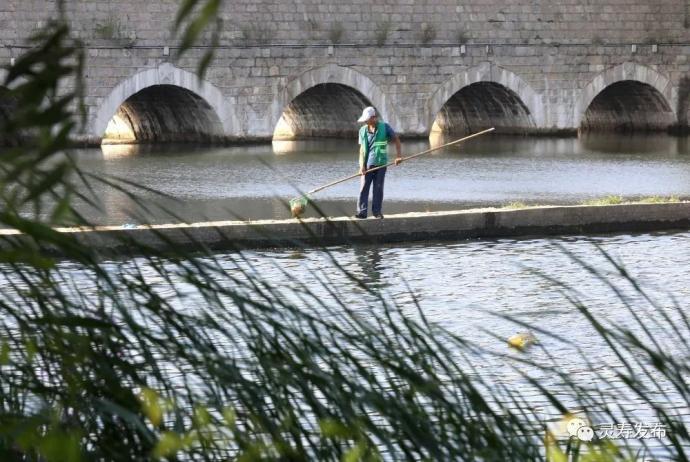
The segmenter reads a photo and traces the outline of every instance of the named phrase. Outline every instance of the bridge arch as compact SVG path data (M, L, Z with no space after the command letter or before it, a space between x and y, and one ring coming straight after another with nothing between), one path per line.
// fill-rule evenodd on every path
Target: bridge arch
M672 103L673 99L673 87L670 78L649 67L634 62L627 62L605 70L597 75L582 89L575 105L575 126L582 130L622 130L626 131L637 130L665 130L675 124L677 119Z
M399 126L399 121L396 114L392 109L385 93L381 91L377 84L364 74L351 68L332 64L308 70L291 80L280 95L272 115L272 126L275 127L274 137L279 138L344 135L355 133L358 127L356 122L365 106L372 105L380 112L383 118L394 126Z
M504 119L498 123L505 125L505 129L524 129L544 126L544 110L541 96L534 91L529 84L516 74L502 67L487 62L457 73L440 86L430 97L426 106L426 125L425 130L428 134L433 129L446 129L440 125L453 123L450 111L443 111L449 103L460 107L463 102L479 106L482 96L494 106L493 108L475 107L475 116L480 119L479 125L492 122L488 119ZM507 118L511 116L515 117L515 122L522 125L521 127L509 127Z
M167 125L186 124L190 130L197 131L197 137L210 136L219 138L233 133L233 114L220 90L208 82L199 79L196 74L178 68L169 63L165 63L155 68L140 71L118 84L101 102L92 120L91 133L96 137L103 138L110 126L126 123L137 124L131 120L131 112L138 109L148 112L142 115L142 132L148 132L157 127L162 119L169 119ZM167 108L167 113L159 107L176 100L189 110L178 111L173 108ZM131 108L122 108L128 101L132 104ZM127 121L116 121L116 114ZM149 105L150 109L139 109ZM124 110L127 114L119 114ZM157 136L150 132L149 136Z

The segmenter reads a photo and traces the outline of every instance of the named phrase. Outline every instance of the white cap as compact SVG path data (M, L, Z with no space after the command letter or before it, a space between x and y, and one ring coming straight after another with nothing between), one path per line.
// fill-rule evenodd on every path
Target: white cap
M370 106L365 108L361 116L358 120L357 122L362 123L367 121L368 120L372 117L376 116L376 112L375 108Z

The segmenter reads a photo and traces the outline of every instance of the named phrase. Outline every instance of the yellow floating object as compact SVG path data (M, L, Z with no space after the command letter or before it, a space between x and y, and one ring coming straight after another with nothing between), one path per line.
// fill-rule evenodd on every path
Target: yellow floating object
M524 332L522 333L518 333L508 338L507 343L512 347L522 350L537 342L536 336L530 332Z

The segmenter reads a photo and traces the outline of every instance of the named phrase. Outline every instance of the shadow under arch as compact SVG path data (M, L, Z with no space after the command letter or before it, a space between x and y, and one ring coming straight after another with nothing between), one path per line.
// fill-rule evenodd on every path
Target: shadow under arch
M332 64L304 71L289 82L277 100L273 115L274 139L295 139L307 137L332 136L350 136L358 130L357 120L365 106L374 106L380 113L382 118L395 127L400 125L397 116L390 106L387 97L369 77L351 68Z
M93 136L102 139L106 133L115 131L122 133L120 142L219 141L232 131L233 120L232 113L219 89L207 82L199 79L196 74L179 69L167 62L156 68L138 72L117 85L101 103L91 123L91 132Z
M425 132L430 133L435 129L453 131L448 125L458 124L462 120L474 119L475 123L470 122L471 129L486 128L492 123L505 127L506 131L512 132L516 131L523 132L543 125L544 113L541 97L518 75L504 68L487 62L463 71L459 72L442 84L430 97L426 105ZM463 114L458 114L468 105L472 107ZM449 111L443 111L448 104L452 104ZM458 132L466 132L460 128ZM438 120L440 113L442 120Z
M673 97L673 87L669 78L646 66L629 61L606 70L594 77L581 91L575 107L575 126L581 131L658 131L670 129L678 120L672 105Z

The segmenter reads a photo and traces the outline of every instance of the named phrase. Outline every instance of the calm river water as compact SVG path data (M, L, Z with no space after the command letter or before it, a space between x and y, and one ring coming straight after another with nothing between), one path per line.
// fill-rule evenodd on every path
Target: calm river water
M329 293L337 293L339 301L365 318L382 309L381 298L399 306L410 317L419 318L415 299L428 320L492 353L457 360L470 362L476 374L493 387L502 385L524 397L525 403L544 423L559 418L543 394L532 389L520 372L527 372L571 409L579 407L556 374L506 359L504 355L516 355L544 366L554 366L577 385L606 395L586 410L598 425L614 424L651 425L659 421L652 409L626 386L616 374L624 371L621 361L566 295L576 296L602 324L631 330L634 336L645 343L651 342L634 318L638 319L658 342L663 353L683 360L689 353L676 335L690 336L690 326L683 327L683 314L690 296L690 248L690 232L607 236L574 236L561 238L482 240L408 245L337 247L325 249L292 249L221 254L214 256L226 272L242 279L244 274L256 275L276 289L281 297L303 306L294 289L307 286L326 306L340 307ZM655 389L647 394L658 404L690 425L690 413L685 399L658 373L651 379L640 373L635 378ZM180 309L193 310L197 303L192 289L181 281L169 284L151 271L152 280L163 297L179 298ZM528 328L507 318L530 325L540 343L521 355L506 344L506 338ZM650 304L618 274L600 249L623 265L654 302ZM664 437L645 441L656 456L662 456L670 443ZM663 314L680 326L680 334L674 334L661 323ZM63 261L63 274L73 272L79 286L79 265ZM366 291L345 274L345 270L365 282L373 291ZM105 269L114 272L129 261L105 262ZM603 279L588 272L576 258L601 272ZM615 422L603 411L612 406L616 415L626 416ZM95 288L86 286L80 289L81 295L96 296ZM557 282L569 287L564 292ZM616 293L607 283L617 286ZM182 298L172 286L182 291Z
M540 344L526 353L525 358L538 364L554 366L576 384L604 394L599 406L591 406L586 411L600 425L615 424L611 417L603 414L608 405L620 419L616 424L652 425L658 421L651 409L615 376L623 370L621 362L586 318L564 295L575 296L603 325L630 329L640 341L649 344L649 339L634 318L633 312L659 343L664 354L686 359L688 351L660 320L662 312L679 325L683 324L682 313L690 296L690 251L690 232L610 236L579 236L549 239L511 239L385 246L335 247L328 250L293 250L247 253L248 264L238 264L234 255L218 256L227 268L243 267L284 290L284 297L291 298L295 280L313 291L327 303L331 296L320 284L324 281L350 309L356 310L364 316L381 306L379 296L402 307L408 316L418 317L415 299L427 318L455 334L496 354L470 359L477 374L493 386L503 385L524 396L528 405L546 421L556 419L546 398L530 388L519 372L527 372L573 409L578 405L561 389L559 376L502 359L502 355L513 354L504 339L528 328L507 318L532 326ZM663 407L690 426L690 410L673 385L656 374L653 380L659 389L649 393ZM622 264L654 302L650 304L621 277L599 248ZM662 438L644 441L655 456L663 459L669 441ZM374 288L374 293L365 292L334 266L332 260ZM604 278L591 275L576 258L598 270ZM636 378L650 386L650 380L640 373ZM565 291L547 276L569 287ZM681 335L690 335L690 328L684 327ZM539 328L561 339L540 333ZM641 441L629 440L634 447ZM617 295L608 284L616 286Z
M630 329L641 342L649 341L635 321L627 303L667 354L686 359L689 351L659 324L663 312L680 325L690 294L690 232L610 236L579 236L550 239L511 239L397 246L337 247L326 253L318 250L259 252L248 255L256 272L276 285L289 289L293 276L328 300L328 295L317 283L325 278L340 293L349 307L365 313L381 305L375 296L359 289L340 272L334 269L330 259L334 258L342 267L368 283L386 298L403 307L409 316L416 316L417 310L412 299L418 300L424 315L453 333L500 355L510 351L504 340L517 332L524 332L526 328L511 321L506 316L558 336L562 341L536 332L541 347L529 351L527 357L537 363L555 365L579 386L595 388L612 396L606 405L621 404L630 424L657 422L650 409L614 376L621 369L620 361L588 321L564 295L576 296L603 325ZM485 356L474 364L479 375L495 385L504 384L510 389L526 394L528 404L536 410L549 408L543 395L527 393L526 384L512 363ZM673 385L655 377L661 391L652 393L663 407L683 416L686 425L690 425L690 410ZM619 276L599 248L621 263L654 301L654 307ZM569 399L558 391L558 377L532 370L544 385L567 403ZM578 258L601 273L607 281L589 273L573 257ZM660 456L667 440L647 441ZM543 276L552 277L569 288L565 291ZM600 414L604 408L589 408L590 415ZM600 417L598 424L612 423L610 417ZM620 294L614 293L608 283L614 284ZM680 331L690 336L690 327ZM637 379L649 383L641 374Z
M556 363L573 381L611 392L639 423L655 420L650 410L615 377L616 357L586 319L542 273L572 287L597 318L614 326L630 326L641 339L644 335L619 295L566 254L564 249L606 273L608 280L621 284L623 296L669 354L687 356L680 342L669 339L657 324L661 310L677 321L680 313L672 299L680 300L682 308L690 296L690 232L675 233L463 242L367 247L249 252L245 256L261 277L284 290L287 298L295 296L289 291L296 279L328 299L318 280L326 277L348 306L365 314L380 305L376 297L362 290L335 268L332 258L413 316L417 315L413 300L417 298L426 317L453 332L497 353L509 351L504 339L523 328L502 317L509 316L562 337L566 342L537 333L541 346L530 351L530 360ZM613 194L631 198L656 195L690 197L690 147L687 139L660 137L602 137L579 139L483 138L390 169L386 181L385 213L497 206L517 201L541 204L576 203ZM355 172L357 145L348 141L327 140L304 142L280 142L269 145L217 148L150 149L127 146L112 146L76 152L84 170L107 173L158 190L175 198L161 201L186 220L289 217L284 202L300 192ZM94 221L113 223L171 221L162 213L150 213L134 219L135 203L111 187L98 187L106 211L90 215ZM321 192L315 197L327 215L352 215L358 186L355 180ZM487 360L476 367L485 378L519 388L525 383L513 367L497 360ZM596 245L621 261L659 303L652 308L615 273ZM659 403L688 419L690 413L670 384L660 382ZM404 142L406 156L429 147L429 142ZM229 270L241 265L233 254L216 256ZM544 397L535 395L527 400L536 409L546 405ZM543 385L555 384L556 377L542 376ZM154 198L154 194L144 190L143 197Z
M490 137L475 139L389 169L386 179L385 213L444 210L482 206L499 206L518 201L530 204L570 204L611 195L622 195L627 198L657 195L690 197L690 144L687 139L664 136L616 137L553 139L517 137ZM289 218L285 202L305 191L356 172L357 146L352 140L316 140L223 148L152 148L132 146L110 146L77 152L79 163L87 171L102 172L166 193L176 199L157 200L187 221L236 218ZM97 191L104 204L105 212L88 212L91 219L99 223L120 224L130 222L169 222L165 212L137 214L138 209L126 195L109 187L98 187ZM358 186L356 179L317 193L314 198L328 216L353 215ZM430 141L404 141L404 156L428 149ZM140 195L152 199L153 193L141 191Z

